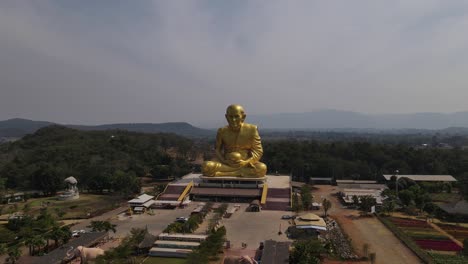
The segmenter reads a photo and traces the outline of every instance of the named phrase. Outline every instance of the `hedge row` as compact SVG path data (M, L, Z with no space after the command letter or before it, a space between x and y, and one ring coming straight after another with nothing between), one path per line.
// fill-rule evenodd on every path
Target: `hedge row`
M468 263L468 258L462 256L458 256L442 254L433 253L429 252L430 256L434 259L435 264L464 264Z
M434 262L431 256L425 251L420 248L415 242L396 226L389 220L387 218L377 215L377 217L388 229L392 231L394 235L398 238L409 248L425 263L428 264L434 264Z

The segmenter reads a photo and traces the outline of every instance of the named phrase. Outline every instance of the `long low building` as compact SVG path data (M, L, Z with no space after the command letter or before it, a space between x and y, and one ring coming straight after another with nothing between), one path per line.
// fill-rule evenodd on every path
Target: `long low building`
M386 179L384 180L390 181L394 176L398 178L398 179L402 178L406 178L419 182L456 182L457 180L451 175L401 175L389 174L385 174L382 176Z
M169 257L186 258L193 251L190 249L186 249L170 248L166 248L155 247L151 248L148 254L149 256L160 257Z
M207 239L207 235L186 234L174 233L175 234L167 233L162 233L158 236L158 240L154 242L153 247L149 251L148 256L168 257L172 257L185 258L189 254L195 249L199 247L202 242Z
M375 198L378 205L382 205L383 199L381 195L382 191L383 190L377 189L343 189L341 193L343 201L347 204L353 204L354 202L353 197L355 196L359 197L366 196L371 196Z

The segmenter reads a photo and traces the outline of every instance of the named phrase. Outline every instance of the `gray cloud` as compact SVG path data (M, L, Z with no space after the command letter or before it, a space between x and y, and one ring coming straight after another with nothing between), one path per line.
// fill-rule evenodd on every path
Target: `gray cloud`
M216 120L222 121L224 109L228 104L239 103L244 105L248 113L255 114L286 112L303 112L324 108L342 109L368 113L443 112L466 110L468 59L468 37L464 33L468 25L468 3L464 1L234 1L111 1L43 1L5 1L0 3L0 119L21 117L68 123L152 122L187 121L196 124L206 124Z

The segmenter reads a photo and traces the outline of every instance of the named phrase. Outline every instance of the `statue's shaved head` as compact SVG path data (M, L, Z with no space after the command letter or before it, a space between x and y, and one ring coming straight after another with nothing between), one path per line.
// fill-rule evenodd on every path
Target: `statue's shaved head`
M245 115L245 112L242 106L241 105L233 104L229 106L228 106L226 110L226 114L238 112L242 114L243 115Z

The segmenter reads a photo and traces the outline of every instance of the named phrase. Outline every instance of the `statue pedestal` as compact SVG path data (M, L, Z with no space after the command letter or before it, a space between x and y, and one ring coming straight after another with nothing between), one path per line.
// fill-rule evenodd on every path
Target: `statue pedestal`
M258 178L233 177L229 176L225 177L213 177L200 175L199 177L201 181L198 186L203 187L208 187L231 188L261 188L265 182L267 178L266 177Z
M67 191L62 194L61 194L56 198L59 200L74 200L79 198L79 193L77 192L73 192Z

